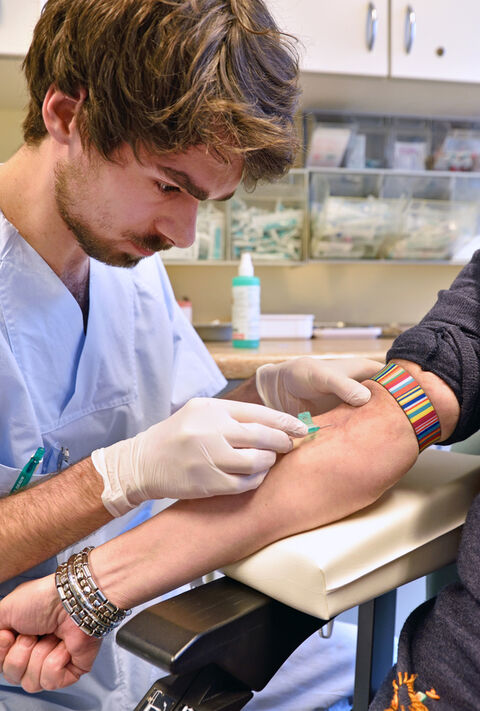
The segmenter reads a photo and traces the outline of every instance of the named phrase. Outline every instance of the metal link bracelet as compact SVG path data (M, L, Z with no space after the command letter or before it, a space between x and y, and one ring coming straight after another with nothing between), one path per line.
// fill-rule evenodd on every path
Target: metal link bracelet
M65 563L59 565L55 574L55 580L58 593L63 606L78 627L84 631L87 635L102 638L118 626L131 611L118 608L105 597L94 581L88 563L88 556L93 547L89 546L78 553L73 554Z

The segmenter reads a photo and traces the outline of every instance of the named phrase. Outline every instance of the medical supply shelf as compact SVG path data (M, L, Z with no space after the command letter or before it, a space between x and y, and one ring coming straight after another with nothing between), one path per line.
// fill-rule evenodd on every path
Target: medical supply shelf
M292 169L288 174L274 184L259 183L255 191L248 191L240 186L233 198L225 202L210 201L199 205L197 224L197 237L193 245L186 249L173 248L162 255L167 264L197 263L206 264L237 263L243 250L251 252L256 262L262 264L301 262L306 260L308 244L308 173L302 169Z
M207 203L200 206L196 242L186 250L174 248L163 255L166 263L173 265L236 265L242 251L250 251L257 266L291 266L320 261L329 263L346 262L461 264L466 262L480 234L480 172L408 171L380 169L311 168L293 170L275 184L259 184L253 193L240 187L232 199L223 203Z
M470 116L453 116L411 115L325 110L310 108L302 113L304 151L306 158L305 166L310 168L319 167L342 167L348 169L368 168L373 169L428 170L471 171L480 170L480 122Z
M450 263L480 234L480 174L437 171L407 171L380 169L323 169L310 169L310 257L321 259L336 258L382 260L446 261Z

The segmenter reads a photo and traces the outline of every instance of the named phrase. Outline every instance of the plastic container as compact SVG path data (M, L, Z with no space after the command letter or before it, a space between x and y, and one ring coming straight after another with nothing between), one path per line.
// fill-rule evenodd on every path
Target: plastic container
M232 341L232 328L231 323L214 322L202 324L194 324L194 327L201 339L208 342L225 341Z
M318 123L315 127L310 142L307 157L307 167L341 167L348 148L352 151L357 127L355 124L350 124Z
M244 252L241 256L238 274L232 281L232 343L235 348L258 348L260 339L260 279L255 276L250 252Z
M304 258L308 225L308 173L303 170L292 170L280 180L270 184L259 184L253 193L239 187L230 203L230 232L231 236L230 255L231 259L240 259L243 252L251 252L254 263L299 261Z
M382 336L382 326L344 326L340 327L318 327L313 329L313 338L343 338L347 339L368 338L378 338Z
M310 204L311 231L310 242L310 256L315 259L348 259L449 260L467 243L480 233L480 178L476 174L427 171L412 171L324 169L311 171Z
M285 338L304 339L308 339L312 337L313 330L314 314L262 314L260 318L260 339L281 339Z
M197 215L195 240L191 246L186 248L174 247L161 253L162 259L166 262L208 261L223 260L225 256L225 246L227 225L226 210L226 204L213 201L207 201L199 205Z

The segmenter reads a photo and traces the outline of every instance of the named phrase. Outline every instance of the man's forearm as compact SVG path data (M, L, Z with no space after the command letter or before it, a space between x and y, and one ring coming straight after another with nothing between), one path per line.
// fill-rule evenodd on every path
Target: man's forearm
M377 383L366 381L372 392L371 401L359 409L343 405L314 419L319 426L327 425L314 440L302 441L294 451L280 459L257 490L241 495L180 502L150 521L92 552L92 566L99 585L116 604L127 607L141 603L205 573L246 556L275 540L337 520L372 503L413 465L418 455L418 443L409 421L392 396ZM420 372L414 375L423 384L441 417L443 436L448 436L458 417L458 406L452 392L435 376Z
M0 500L0 582L4 581L50 557L108 522L112 517L104 507L101 498L103 487L103 481L94 468L89 457L43 483Z

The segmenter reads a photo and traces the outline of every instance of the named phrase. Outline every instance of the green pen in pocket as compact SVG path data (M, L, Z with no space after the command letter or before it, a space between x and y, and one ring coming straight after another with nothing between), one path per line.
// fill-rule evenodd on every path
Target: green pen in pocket
M14 493L27 486L39 463L42 459L45 453L45 449L43 447L39 447L21 471L10 493Z

